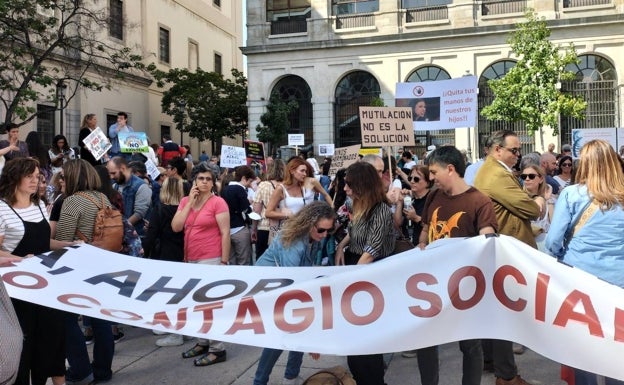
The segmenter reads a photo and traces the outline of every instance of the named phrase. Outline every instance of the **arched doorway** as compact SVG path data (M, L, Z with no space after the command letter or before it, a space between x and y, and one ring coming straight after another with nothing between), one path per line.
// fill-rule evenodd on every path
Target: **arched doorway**
M592 54L578 56L579 62L567 66L566 70L577 74L574 80L562 83L562 92L570 93L575 96L581 96L587 103L585 119L577 119L566 116L561 116L560 132L561 144L572 144L571 129L580 128L601 128L616 127L617 121L617 75L613 64L606 58Z
M288 132L290 134L304 134L306 146L313 143L313 117L312 96L310 87L304 79L295 75L289 75L279 80L273 88L272 93L277 93L281 101L288 102L294 100L299 106L292 110L288 117L290 125ZM277 146L287 145L287 138L282 143L278 143Z
M370 106L372 101L380 96L380 87L378 82L373 75L364 71L355 71L346 75L339 81L335 91L334 118L334 131L336 147L344 147L361 143L361 137L359 113L359 106Z

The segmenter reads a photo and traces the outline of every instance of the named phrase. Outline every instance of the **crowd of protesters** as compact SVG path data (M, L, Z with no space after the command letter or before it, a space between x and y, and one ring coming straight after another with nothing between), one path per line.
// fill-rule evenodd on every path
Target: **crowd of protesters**
M0 265L11 264L22 257L91 241L96 212L104 205L122 212L124 228L122 254L174 262L218 265L298 266L371 264L391 256L407 245L422 249L439 239L495 233L509 235L618 286L624 287L624 242L622 238L624 191L622 159L606 142L595 140L586 144L575 160L565 145L559 155L552 149L544 153L523 154L518 136L512 131L497 131L486 141L484 159L469 165L465 153L452 146L430 146L420 159L404 148L399 154L369 155L330 176L329 157L320 165L310 153L288 159L268 159L266 170L243 165L231 170L219 167L217 155L209 157L204 151L194 163L188 148L174 143L168 135L146 155L121 153L117 134L132 131L126 113L118 113L118 121L107 130L114 145L109 154L96 160L84 146L72 150L64 136L57 135L49 149L43 148L35 132L26 142L20 141L18 127L10 127L7 141L0 141L0 154L6 161L0 179ZM111 379L115 344L124 338L119 325L13 299L13 306L0 308L5 313L14 311L24 337L17 375L11 381L21 385L44 385L49 377L54 385L103 383ZM497 385L527 385L515 366L514 353L521 354L525 347L501 340L470 340L458 342L464 356L463 384L479 385L483 370L494 371ZM384 385L385 365L381 354L348 356L348 366L358 385ZM194 366L214 365L227 360L226 346L222 341L199 339L193 347L181 352L182 358L191 358ZM436 385L439 380L438 348L434 346L402 353L404 357L417 357L422 385ZM260 358L253 385L265 385L282 350L266 348ZM297 384L303 353L290 351L282 384ZM186 336L166 333L154 341L159 347L182 346ZM95 115L87 114L79 136L85 137L98 126ZM594 384L594 374L572 369L577 385ZM158 176L147 175L145 162L148 158L158 165ZM441 232L437 223L456 219L461 224ZM92 359L85 347L94 342Z

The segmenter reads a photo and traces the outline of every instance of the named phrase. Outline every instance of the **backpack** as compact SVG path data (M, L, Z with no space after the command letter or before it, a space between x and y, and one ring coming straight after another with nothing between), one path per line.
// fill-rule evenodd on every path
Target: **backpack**
M306 379L301 385L356 385L356 383L352 376L348 373L347 369L341 366L337 366L327 369L318 371Z
M121 211L106 205L104 198L104 194L100 193L101 201L101 205L92 197L88 194L78 192L77 194L91 201L98 209L94 224L91 243L81 231L76 229L76 233L81 240L93 246L114 252L120 252L122 249L122 243L124 235L124 228Z

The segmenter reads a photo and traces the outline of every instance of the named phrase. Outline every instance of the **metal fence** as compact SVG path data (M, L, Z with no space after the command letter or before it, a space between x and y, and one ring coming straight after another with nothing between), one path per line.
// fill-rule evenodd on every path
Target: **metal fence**
M289 20L279 20L271 22L271 35L285 34L296 33L300 33L307 32L307 19L291 19Z
M422 22L436 20L443 20L448 19L448 9L446 5L439 6L429 6L407 9L406 12L406 23Z
M527 0L482 0L481 7L481 12L482 16L500 15L514 13L519 13L524 12L527 7Z
M563 3L563 7L566 8L582 7L586 6L601 5L606 5L611 4L612 0L564 0Z
M365 14L343 15L336 15L336 29L358 28L361 27L370 27L375 25L375 17L373 13L369 13Z

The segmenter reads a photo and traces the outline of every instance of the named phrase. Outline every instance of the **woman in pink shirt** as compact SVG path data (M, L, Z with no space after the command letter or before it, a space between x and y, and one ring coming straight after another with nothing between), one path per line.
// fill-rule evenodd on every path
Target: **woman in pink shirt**
M193 184L188 197L183 198L171 223L172 231L177 232L184 231L184 258L186 262L216 265L228 265L230 250L230 220L228 207L224 199L216 195L215 183L216 176L205 163L201 163L193 168L191 175ZM195 358L194 366L206 366L226 361L226 352L223 342L213 340L199 339L198 343L191 349L182 353L183 358Z

